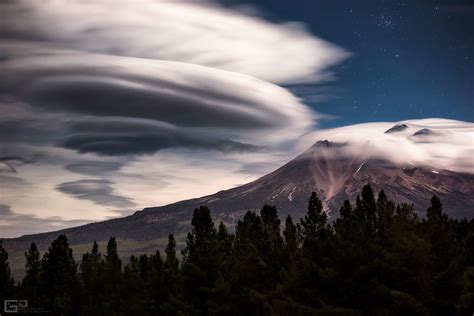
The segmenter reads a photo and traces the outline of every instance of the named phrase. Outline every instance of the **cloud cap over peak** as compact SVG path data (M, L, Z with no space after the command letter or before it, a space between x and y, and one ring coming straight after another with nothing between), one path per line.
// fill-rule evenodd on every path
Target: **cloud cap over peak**
M428 166L460 172L474 173L474 149L473 145L474 135L474 123L438 118L411 120L399 122L379 122L359 124L317 131L306 135L300 142L299 147L302 149L318 140L326 140L347 143L344 149L347 153L368 159L373 158L383 158L404 165L408 164ZM420 129L426 129L432 132L424 136L415 135ZM394 132L384 133L391 128ZM404 128L396 128L400 126Z

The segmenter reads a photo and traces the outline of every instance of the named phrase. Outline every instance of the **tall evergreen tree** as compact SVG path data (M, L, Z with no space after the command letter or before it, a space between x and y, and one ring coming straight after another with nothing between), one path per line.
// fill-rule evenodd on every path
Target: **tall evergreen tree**
M193 227L192 231L188 234L186 242L186 248L182 251L183 257L183 274L186 290L185 295L187 300L196 307L198 312L208 314L206 302L208 298L208 293L218 276L218 261L216 256L217 248L217 233L208 208L204 206L195 209L193 215L191 223Z
M287 255L287 261L290 262L296 259L296 255L298 250L299 243L298 232L298 227L293 222L291 215L288 215L285 221L285 227L283 232L284 238L285 252Z
M111 237L108 242L107 247L105 258L105 272L111 280L118 281L121 275L122 263L118 255L117 248L117 243L115 237Z
M121 308L121 312L126 315L142 315L147 314L150 308L145 286L145 280L141 276L143 272L139 259L133 255L131 255L130 260L123 270L123 275L122 279L123 285L121 289L122 294L120 301L122 306ZM143 258L147 255L142 255L141 258ZM145 259L141 259L143 264Z
M120 295L122 284L122 263L117 251L117 243L115 237L111 237L107 244L104 265L104 271L100 279L99 279L104 289L103 303L104 309L108 314L118 314L120 310L120 304L116 303L120 301Z
M65 235L60 235L57 239L52 242L48 250L43 257L41 263L41 288L43 296L43 302L45 302L46 308L51 310L53 314L63 314L72 315L78 313L79 309L79 290L76 272L77 268L73 256L72 250Z
M327 222L327 214L323 210L322 203L318 196L315 192L312 192L308 205L308 210L305 216L301 220L301 231L303 239L303 248L314 247L319 241L326 240L329 236L330 232L330 228Z
M21 285L21 292L24 297L29 300L29 303L36 306L39 302L37 298L39 297L40 285L40 275L41 269L40 254L34 241L30 246L28 250L25 254L26 261L25 268L26 273Z
M148 260L148 276L146 280L144 280L146 285L145 291L150 293L151 309L151 314L157 314L161 313L161 305L168 299L169 295L174 294L174 288L165 279L164 263L158 250L156 253L150 256ZM172 282L177 283L174 279Z
M427 210L426 215L428 221L434 222L447 219L447 215L443 214L442 205L441 201L439 199L435 194L431 199L431 204Z
M99 251L97 242L94 241L91 251L84 254L80 263L80 275L84 289L85 289L83 297L83 314L94 315L99 310L103 300L101 293L103 290L102 274L104 269L104 265L101 254Z
M195 209L193 215L191 223L193 227L192 231L188 234L186 242L186 247L183 251L183 258L187 263L191 263L202 269L208 268L209 258L215 246L216 236L217 233L208 208L204 206Z
M278 217L278 212L276 206L264 205L260 213L261 219L262 217L262 222L270 234L270 236L268 237L275 238L280 237L280 220Z
M90 253L88 252L83 255L80 265L80 270L81 278L84 284L87 288L91 288L96 286L98 281L99 276L102 271L102 260L100 252L98 250L98 245L96 241L94 241L92 248Z
M350 217L352 213L352 206L349 200L345 200L342 207L340 209L339 214L340 212L340 217L341 219L345 219Z
M236 234L234 246L234 263L231 268L231 288L235 289L239 288L240 290L235 292L235 298L233 298L235 308L241 310L243 314L253 314L258 315L263 314L266 302L265 294L267 284L262 279L262 275L266 275L268 268L267 264L264 258L264 253L263 248L266 244L263 240L265 234L261 217L254 212L248 211L241 220L238 221L236 228Z
M10 297L13 293L13 289L14 281L11 275L8 259L8 254L3 245L2 241L0 239L0 303L3 303L4 300L12 297Z
M164 295L161 300L157 297L156 301L161 302L160 311L165 315L171 315L183 313L186 311L188 306L181 300L184 291L182 291L183 286L182 275L183 265L179 263L176 253L176 242L174 237L171 233L168 237L168 243L165 250L166 256L163 272L162 281L158 278L155 286L163 291ZM165 289L160 287L160 281L166 287Z
M375 229L380 240L385 238L386 233L391 224L393 218L395 207L394 202L390 201L383 190L381 190L378 195L376 206L376 210Z
M361 208L365 218L367 224L370 229L374 229L375 224L376 208L376 203L374 193L369 183L363 187L362 192Z
M217 233L217 239L219 243L219 248L221 253L225 255L227 257L231 255L232 246L233 240L233 235L230 235L225 224L222 222L220 222Z
M166 255L165 268L172 273L175 274L177 273L179 266L179 262L176 255L176 242L174 237L171 233L168 238L168 243L165 251Z
M226 226L222 221L219 225L217 232L217 240L218 246L217 250L218 256L218 263L219 270L223 275L228 276L229 274L229 266L231 262L231 258L233 249L234 236L230 234L227 230Z

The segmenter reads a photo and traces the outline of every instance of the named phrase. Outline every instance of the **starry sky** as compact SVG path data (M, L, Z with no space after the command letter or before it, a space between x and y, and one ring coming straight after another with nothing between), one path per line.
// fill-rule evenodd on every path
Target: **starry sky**
M294 6L283 0L268 1L254 0L246 3L256 5L273 20L294 20L304 22L311 31L319 36L345 48L353 54L349 59L335 67L337 80L329 84L289 87L293 92L306 99L308 104L317 107L318 111L334 116L334 119L320 122L320 127L332 127L362 122L403 120L413 118L438 117L474 121L474 35L474 5L472 1L351 1L343 0L321 1L297 1ZM228 5L242 5L242 1L228 1Z
M461 172L473 172L474 115L473 111L474 51L474 5L461 1L322 1L308 0L290 1L178 0L123 0L119 2L106 0L0 1L0 198L0 238L54 230L131 214L138 210L214 193L250 182L278 168L321 139L370 143L374 152L363 153L389 156ZM416 130L424 127L440 131L429 141L415 142L411 134L397 140L377 135L402 120Z

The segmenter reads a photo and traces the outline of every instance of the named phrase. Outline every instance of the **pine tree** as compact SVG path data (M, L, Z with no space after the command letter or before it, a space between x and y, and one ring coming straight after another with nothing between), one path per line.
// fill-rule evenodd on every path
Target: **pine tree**
M83 310L84 314L94 314L101 310L100 309L103 299L101 294L103 290L102 274L104 269L104 265L101 254L98 249L98 245L95 240L90 253L88 252L83 255L80 265L80 276L85 290L84 295Z
M168 243L165 250L166 258L164 263L163 280L157 277L156 283L154 287L161 288L161 281L166 287L166 295L162 299L168 301L172 300L176 300L177 296L182 293L178 293L181 286L181 280L180 265L176 255L176 242L174 237L171 233L168 238ZM168 312L169 314L176 313L176 306L172 306Z
M41 289L46 308L51 310L53 314L74 314L78 309L78 282L76 274L77 267L73 257L72 250L65 235L60 235L57 239L52 242L48 250L43 257L41 263Z
M117 249L117 245L115 237L111 237L107 245L107 249L105 257L105 272L110 279L116 281L120 280L122 265L121 261L118 255Z
M150 307L146 298L145 283L141 276L142 273L141 268L140 259L138 259L133 255L131 255L129 262L123 269L123 276L122 280L123 284L122 291L122 296L120 300L122 307L121 312L126 315L145 315ZM140 257L146 256L145 254Z
M303 242L303 248L312 248L320 241L326 240L329 236L330 232L330 228L327 223L327 214L323 210L322 203L318 196L315 192L312 192L308 205L308 210L306 215L301 219L301 223Z
M183 260L189 263L192 263L202 269L208 268L207 264L208 264L209 257L214 249L217 233L208 208L204 206L195 209L193 215L191 223L193 227L192 231L188 234L186 242L186 247L183 251Z
M428 220L428 221L433 222L443 220L447 220L447 216L443 213L442 208L442 204L438 197L434 194L431 200L431 204L429 208L427 209L426 216Z
M166 269L171 272L169 273L175 274L178 272L179 266L179 262L176 256L176 242L174 237L171 233L168 238L168 243L165 250L166 255L165 264L165 269Z
M150 270L149 258L148 257L146 254L141 254L138 261L139 265L140 277L142 280L147 280L149 276Z
M0 239L0 304L6 299L11 299L11 295L13 294L13 289L14 281L11 275L8 259L8 254L3 245L2 241Z
M375 225L376 207L376 205L374 193L369 183L363 187L362 192L362 196L361 205L364 216L369 229L373 230Z
M339 211L340 216L336 220L333 224L333 227L336 232L336 237L339 238L350 239L352 235L357 234L353 231L357 230L357 226L355 222L356 217L351 204L349 200L345 200Z
M30 246L28 250L25 254L26 261L25 268L26 273L21 285L21 292L24 297L29 300L30 304L34 305L39 303L37 299L39 296L40 275L41 269L40 254L34 241Z
M117 249L117 245L115 237L111 237L109 240L107 245L104 263L104 271L100 279L103 289L103 300L102 305L105 313L110 314L119 314L120 308L120 304L116 303L120 301L120 294L122 287L122 263L118 255Z
M218 273L217 242L217 233L208 208L204 206L195 209L193 215L191 223L193 227L192 231L188 234L186 242L186 248L182 251L183 257L183 276L186 290L185 295L188 301L192 304L202 313L207 314L207 307L206 303L208 296L207 294L217 278Z
M263 257L263 247L265 247L264 236L264 229L261 217L253 212L248 211L241 220L238 221L236 228L233 256L234 263L231 267L231 288L235 290L233 300L242 314L258 314L263 312L266 301L264 295L266 284L262 279L262 275L267 273L268 267Z
M298 234L298 229L297 227L293 222L291 215L288 215L285 221L285 227L283 232L284 238L285 252L288 258L288 262L294 261L297 253L299 241Z
M345 200L343 205L340 209L339 214L340 212L340 217L341 219L345 219L350 217L352 213L352 206L349 200Z
M230 263L230 259L232 255L233 239L234 236L229 234L227 230L226 226L222 221L218 228L217 236L218 250L217 248L218 256L218 261L219 271L223 274L227 276L229 271L228 272L228 267Z
M176 286L176 281L174 280L167 282L165 278L164 263L158 250L155 254L150 256L148 260L149 273L148 277L146 281L146 290L150 295L151 305L152 307L151 314L160 314L161 310L161 306L165 300L167 300L169 296L173 294ZM171 285L170 282L174 282Z
M263 225L266 227L270 234L270 236L268 237L275 238L276 236L280 236L280 220L278 217L278 212L276 206L264 205L260 213Z
M378 237L382 240L386 237L386 233L392 222L395 208L394 202L390 201L383 190L381 190L378 195L376 207L376 212L375 229L377 232Z
M92 248L90 253L88 252L84 254L81 261L80 268L81 278L86 288L92 288L97 286L98 279L101 272L101 268L102 268L101 264L102 260L101 255L98 250L98 245L96 241L94 241Z

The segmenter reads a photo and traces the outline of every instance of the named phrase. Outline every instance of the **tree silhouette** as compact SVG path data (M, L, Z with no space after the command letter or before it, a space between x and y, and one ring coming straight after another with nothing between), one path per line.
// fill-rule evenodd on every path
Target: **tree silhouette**
M57 239L52 242L48 250L44 255L41 262L41 287L42 299L46 308L56 314L73 314L76 309L79 302L78 291L77 267L73 257L72 250L69 246L66 235L60 235Z
M40 254L35 243L33 242L28 250L25 254L26 261L25 268L26 273L21 286L21 293L23 297L29 300L29 303L34 305L40 303L39 299L41 289L40 288L41 267Z
M163 260L159 251L152 254L133 254L122 270L122 262L118 255L116 238L110 238L105 255L100 254L97 242L93 243L91 251L83 254L78 273L66 236L62 235L53 241L41 260L36 244L32 243L26 253L26 275L19 285L15 286L11 277L7 253L0 242L0 299L27 298L31 306L37 306L58 315L290 315L471 315L474 307L474 220L452 220L443 212L441 200L433 196L424 218L420 218L413 205L405 204L395 205L382 190L376 197L368 184L356 200L354 209L348 200L341 207L339 217L330 223L316 192L310 196L307 212L298 224L290 216L286 216L282 233L278 210L274 206L264 205L259 214L248 210L233 228L231 223L220 222L216 230L209 208L203 206L195 209L191 221L192 229L187 238L180 263L176 254L177 242L173 235L169 236Z
M8 254L4 248L1 240L0 243L0 303L7 299L11 298L9 296L13 294L13 288L14 282L11 276L9 264L8 259Z

